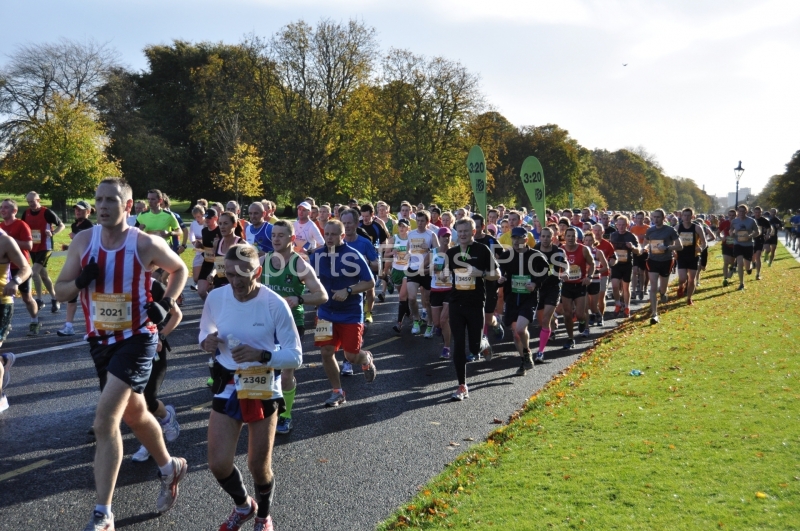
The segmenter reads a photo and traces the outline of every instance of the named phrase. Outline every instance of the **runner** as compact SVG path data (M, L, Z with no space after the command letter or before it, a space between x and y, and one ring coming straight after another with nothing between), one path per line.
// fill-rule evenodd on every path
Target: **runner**
M201 229L201 239L195 242L195 248L203 252L203 262L199 271L197 283L199 296L204 302L211 289L209 279L214 273L215 267L215 247L217 242L222 238L222 234L218 224L219 219L218 212L215 208L210 208L206 210L205 217L206 226Z
M408 299L413 324L411 334L420 334L422 323L420 316L420 309L416 299L417 293L421 290L422 307L426 313L426 329L424 333L424 338L431 338L433 334L433 325L430 304L430 277L428 270L431 250L439 245L438 238L434 232L428 229L430 214L424 210L416 212L417 228L409 232L409 264L406 272Z
M293 224L280 219L274 225L272 231L272 244L275 250L266 255L263 268L262 283L285 299L291 311L300 339L305 335L305 319L304 304L318 306L327 302L327 294L322 288L314 272L300 255L292 250L294 237ZM280 374L281 384L286 410L280 414L277 422L276 433L280 435L288 435L293 428L292 411L296 390L295 369L283 369Z
M707 244L705 232L701 226L693 222L694 214L693 209L686 207L681 214L681 221L676 228L681 244L682 249L676 249L679 284L676 297L681 298L686 295L688 305L693 305L692 295L695 291L699 266L699 257L703 249L707 249Z
M777 209L773 208L770 211L770 216L769 221L771 225L770 237L766 241L765 250L768 260L768 266L771 267L778 242L778 235L779 231L783 230L783 223L778 214Z
M289 306L282 297L258 283L261 267L257 250L250 245L236 244L226 252L224 264L228 285L211 293L203 309L200 326L200 348L214 355L214 395L208 427L208 453L209 469L222 488L232 499L235 505L227 520L220 526L220 530L238 530L246 522L255 517L254 531L272 531L273 525L270 513L275 490L275 479L272 467L272 455L278 415L285 408L279 371L299 368L302 362L301 344ZM248 426L248 467L254 482L255 500L248 495L241 473L234 463L242 427L245 422Z
M752 263L756 271L756 280L761 280L761 270L762 262L761 257L767 241L771 238L771 234L772 226L770 222L766 217L762 216L762 208L756 205L753 209L753 218L759 226L760 230L760 235L754 239L753 259ZM747 272L751 275L753 266Z
M593 320L591 315L589 325L604 326L604 318L606 307L606 298L608 290L608 283L611 272L611 268L610 263L615 254L613 245L604 237L605 230L602 224L595 223L592 227L591 231L598 249L602 251L606 259L607 267L601 274L600 281L600 288L597 307L598 313L595 315Z
M72 243L57 283L57 295L63 303L80 294L91 352L102 387L94 422L94 431L97 443L94 468L97 497L97 504L84 531L114 530L111 502L122 455L121 420L125 422L158 463L161 488L156 507L161 514L171 509L178 495L178 485L188 470L185 459L171 457L166 449L158 422L148 413L142 393L148 381L157 345L156 326L163 321L183 287L187 274L186 266L171 250L163 238L150 236L126 224L125 204L132 201L132 190L125 180L113 178L100 181L95 198L98 226L78 234ZM149 303L151 268L163 268L170 276L165 295L159 303Z
M648 253L644 244L644 236L649 228L649 224L645 224L645 212L640 211L635 214L634 222L629 229L632 234L637 237L638 243L642 250L640 254L633 257L633 262L631 288L632 296L638 295L639 300L643 300L644 295L648 282L647 267Z
M192 215L194 219L190 225L189 230L189 240L195 252L192 264L192 276L194 283L189 289L197 292L197 286L203 262L202 237L202 231L205 226L205 215L206 211L204 206L197 205L192 208Z
M9 198L4 200L0 206L0 215L3 219L2 229L15 241L22 252L27 265L29 257L29 252L33 247L30 227L23 221L15 218L19 208L15 200ZM40 333L41 327L38 316L39 312L39 306L33 298L30 287L31 283L30 275L17 287L31 319L27 336L36 336ZM20 278L19 270L12 261L9 275Z
M29 207L21 216L23 221L30 227L32 239L32 247L30 255L32 262L32 278L37 295L36 302L40 310L44 304L43 299L42 283L51 297L51 313L57 313L61 308L54 287L47 270L47 265L53 249L53 236L65 228L64 224L53 211L41 206L39 194L32 191L27 194L26 199Z
M589 248L577 242L577 231L575 227L569 227L565 233L565 243L562 248L569 264L568 269L561 274L562 285L561 294L564 321L568 339L563 346L563 350L571 350L575 345L573 326L574 326L573 316L578 320L579 333L588 339L589 329L586 323L586 300L587 288L591 283L591 279L595 270L595 264Z
M540 236L540 242L533 248L545 255L550 265L549 274L539 287L537 313L541 329L540 333L538 350L534 360L539 363L544 362L544 351L549 340L555 331L556 321L554 317L556 308L560 304L562 286L561 273L568 267L565 252L554 244L555 232L552 227L544 227Z
M88 218L92 211L92 207L85 201L78 201L74 207L75 220L71 225L71 232L69 236L71 240L80 232L84 230L91 229L94 225ZM75 334L73 326L73 322L77 309L77 297L67 302L66 320L63 328L57 331L57 335L61 337L71 336ZM68 245L63 247L68 250Z
M649 256L646 266L649 272L651 288L650 295L651 317L650 323L656 325L659 321L657 292L660 293L661 303L666 305L667 299L666 293L673 264L673 251L680 251L683 247L682 240L674 228L664 224L665 213L662 209L658 209L651 214L655 225L647 230L644 237L645 244L649 246ZM695 272L697 258L695 254ZM696 230L693 224L690 229ZM687 216L691 219L691 215Z
M753 256L754 246L754 241L760 234L760 228L757 222L752 218L747 216L748 209L746 204L742 204L737 207L737 217L731 221L730 233L735 236L734 255L740 283L738 290L744 290L744 275L746 269L749 274Z
M32 272L27 260L14 239L0 229L0 289L3 293L0 297L0 348L10 333L14 306L13 297L20 285L29 279ZM9 405L5 391L10 379L9 369L13 366L16 358L12 352L0 354L0 413L8 409ZM16 266L16 273L12 275L9 274L11 266Z
M485 279L484 285L486 292L486 299L484 309L485 314L483 336L488 343L488 336L489 328L491 328L495 337L495 341L501 341L504 336L504 329L502 324L495 314L498 307L501 316L504 302L503 296L505 289L501 292L497 281ZM500 246L495 238L485 232L484 218L479 214L473 214L472 217L475 223L476 229L474 240L485 245L495 253L502 251L503 247ZM473 361L478 355L470 352L468 361ZM488 350L489 356L491 358L491 350ZM526 243L531 242L529 238Z
M630 315L630 302L631 294L630 285L633 268L633 256L641 254L641 248L637 237L628 231L629 219L625 215L620 215L615 222L617 230L609 235L609 242L614 246L615 254L611 262L611 280L615 305L614 318L624 315L627 319Z
M408 220L399 219L396 226L399 233L392 236L390 246L387 252L387 268L390 268L389 277L390 286L399 286L398 294L399 298L397 323L392 329L398 334L402 333L403 322L406 316L411 316L408 300L406 272L409 264L409 242L408 238L409 226Z
M244 240L235 234L236 229L240 226L236 214L229 211L224 211L219 217L218 223L221 237L214 242L214 257L212 278L211 283L215 289L227 285L229 282L225 269L225 257L229 249Z
M695 287L700 288L701 273L705 271L707 266L708 260L709 244L717 239L717 238L713 230L707 224L695 219L694 223L701 227L704 233L706 240L706 246L701 251L700 255L699 268L698 268L695 280Z
M606 293L606 283L601 282L609 277L603 276L609 273L609 269L608 262L605 254L599 243L595 239L594 231L585 232L583 243L591 252L595 265L595 271L591 278L591 282L587 288L587 311L589 320L586 330L590 327L596 324L601 327L603 320L602 318L604 309L602 311L600 305L604 301ZM600 232L602 232L602 226L598 225Z
M387 286L385 282L381 282L384 276L380 265L389 233L383 221L374 216L374 208L370 203L366 203L360 206L360 220L358 224L358 228L364 231L376 250L378 255L378 275L376 275L376 287L368 293L366 303L369 310L369 322L372 322L372 310L374 305L375 293L379 288L381 290L377 295L379 301L384 303Z
M312 252L315 249L324 245L324 240L317 226L308 217L312 206L307 202L301 202L297 207L298 220L294 222L294 232L296 237L294 250L302 255Z
M797 252L797 245L800 240L800 209L798 209L793 217L790 209L788 213L790 218L791 231L787 231L787 237L789 238L792 245L792 251Z
M315 332L315 346L320 347L323 366L332 388L331 396L324 402L327 407L335 407L346 402L346 395L341 386L339 367L334 354L340 348L344 349L344 358L352 364L361 364L366 382L373 382L377 373L372 354L361 348L364 328L363 319L363 293L374 287L374 280L368 264L362 254L344 243L344 227L339 220L329 220L325 227L325 245L311 254L310 263L327 293L329 299L317 309L317 324Z
M439 358L446 361L451 359L450 345L451 341L451 332L449 320L449 303L452 287L450 270L446 267L447 263L447 251L451 247L452 231L447 227L443 227L438 230L439 247L433 249L431 261L432 266L431 277L431 291L430 295L431 311L434 327L434 335L442 335L444 346Z
M732 271L735 261L734 253L735 237L731 231L731 221L736 218L736 213L735 209L729 209L727 218L720 220L719 227L720 238L722 239L721 252L723 259L723 287L727 286L732 275Z
M245 231L245 238L248 243L256 248L259 252L259 256L262 256L273 251L272 235L273 231L273 224L265 220L266 211L262 202L254 202L249 205L248 210L250 221Z
M400 211L397 217L397 221L404 219L409 222L409 226L412 230L417 228L417 224L416 219L411 217L411 204L404 200L401 204ZM393 234L397 234L398 232L397 224L395 223L393 231Z
M459 387L452 395L453 400L460 401L470 396L466 382L467 347L465 338L468 333L470 353L482 351L481 339L483 328L485 298L484 279L495 280L499 277L496 261L490 249L484 245L474 241L475 225L471 218L465 218L456 222L456 231L459 244L446 251L447 263L443 266L451 271L452 280L452 288L449 308L450 312L450 325L454 340L453 358Z

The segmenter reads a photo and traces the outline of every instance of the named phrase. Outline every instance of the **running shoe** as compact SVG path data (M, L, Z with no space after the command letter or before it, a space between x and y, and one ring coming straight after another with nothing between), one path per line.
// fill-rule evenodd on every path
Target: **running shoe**
M483 359L480 355L480 354L476 355L470 352L471 353L468 353L466 357L466 361L469 363L483 361Z
M587 338L590 336L590 330L588 326L583 330L585 331L581 332L582 337Z
M402 333L402 325L400 324L395 324L392 328L393 331L398 335Z
M58 313L60 310L60 304L57 300L53 299L51 301L51 313Z
M38 336L40 332L41 328L41 323L37 322L32 322L29 326L29 331L27 335L28 336Z
M579 321L578 324L578 329L579 333L583 333L586 329L586 322L584 321Z
M345 360L344 360L340 371L340 375L343 376L352 376L353 374L353 370L352 365L349 361Z
M383 292L377 294L377 299L378 297L379 302L383 303L385 300L385 296Z
M437 336L442 336L442 329L439 327L434 327L434 335Z
M180 433L180 427L174 407L175 406L169 405L164 406L170 417L169 422L165 425L162 424L162 431L167 442L172 442L176 440Z
M744 291L745 289L744 284L740 284L738 288L736 289L739 291Z
M527 371L526 371L524 359L515 373L516 376L525 376Z
M654 325L659 323L659 316L657 315L651 317L650 322L651 325Z
M8 385L10 381L10 374L9 369L14 365L16 358L14 354L9 352L1 355L4 369L4 374L3 378L2 387L5 390Z
M613 317L615 318L619 317L622 311L622 306L618 304L614 306L616 307L615 308L614 310Z
M371 324L373 323L373 319L372 314L371 312L365 312L365 316L364 320L366 324Z
M666 304L668 301L668 297L667 293L664 293L660 295L660 300L661 304ZM679 293L678 298L682 297L682 294Z
M3 394L0 394L0 414L9 408L9 404L6 396L5 393L1 393Z
M682 284L678 286L677 294L677 298L681 298L684 296L685 292L685 288L683 284Z
M643 290L639 289L641 290L638 290L638 298L640 301L643 300L644 297Z
M389 294L393 294L395 289L394 283L390 280L387 280L387 289L389 293Z
M757 274L755 278L755 280L761 280L761 275L759 274Z
M469 397L468 389L466 385L459 385L456 391L452 395L452 401L461 401Z
M291 418L288 418L279 416L277 423L276 430L276 435L288 435L293 428L293 423Z
M493 357L493 353L492 348L487 337L486 336L482 336L480 347L480 354L484 357L486 361L490 361Z
M687 300L687 304L688 306L692 306L694 305L694 301L690 300Z
M131 459L133 462L140 463L146 462L150 459L151 455L147 449L142 445L141 445L138 451L134 453Z
M746 271L748 275L752 275L753 272L753 268L752 267L746 270Z
M723 287L727 287L729 285L729 281L727 278L723 280Z
M337 407L342 404L346 403L345 391L344 393L343 389L341 392L332 392L329 398L325 402L325 407Z
M83 531L113 531L115 530L113 513L108 515L98 511L94 511L90 520Z
M534 362L532 354L529 350L523 357L522 362L522 367L526 370L533 370L534 368Z
M537 363L544 363L545 360L543 352L537 352L537 353L534 360Z
M161 489L157 501L157 512L162 513L169 511L173 506L179 494L179 482L185 477L188 467L186 460L183 458L172 457L171 460L174 467L173 473L168 475L162 475L159 470L158 474L161 484Z
M426 330L423 337L427 339L429 339L433 337L434 333L434 327L432 326L427 326Z
M495 338L496 341L501 341L504 337L504 329L502 325L498 322L492 328Z
M451 359L451 355L450 350L448 347L444 347L441 354L440 353L439 359L444 360L449 360Z
M41 299L35 299L35 301L37 305L37 313L39 312L44 305L44 301Z
M368 384L375 380L377 374L377 370L373 360L372 354L368 351L362 350L364 352L368 355L368 363L362 365L362 370L364 374L365 380Z
M595 324L595 316L594 314L590 314L588 320L588 326L594 326Z
M66 323L63 328L57 331L57 335L61 337L71 336L75 335L75 332L72 324L70 323Z
M233 510L226 521L220 526L219 531L238 531L244 523L254 518L258 507L254 499L250 498L250 512L243 514L236 510L235 506Z
M603 327L604 325L604 320L602 314L598 314L596 320L596 325L600 327Z
M197 286L193 284L194 285L190 285L189 289L196 292L197 290Z
M570 350L574 348L575 348L575 343L574 339L568 339L565 343L562 348L564 350Z
M254 531L274 531L273 523L270 514L266 518L262 518L256 517L254 525Z
M629 318L630 316L630 309L631 308L627 307L623 309L623 314L625 318Z
M416 335L420 333L421 329L421 324L419 320L415 320L413 323L412 329L411 331L412 335Z

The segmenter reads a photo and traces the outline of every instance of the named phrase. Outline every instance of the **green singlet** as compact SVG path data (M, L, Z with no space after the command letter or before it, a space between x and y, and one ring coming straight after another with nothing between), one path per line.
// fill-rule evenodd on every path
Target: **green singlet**
M267 286L280 296L285 298L290 296L301 297L305 291L305 285L297 275L297 260L302 259L297 253L292 252L290 256L288 265L279 270L274 269L271 263L271 259L274 253L267 253L265 257L264 266L262 276L262 284ZM304 326L304 306L300 304L291 310L296 324L299 327Z

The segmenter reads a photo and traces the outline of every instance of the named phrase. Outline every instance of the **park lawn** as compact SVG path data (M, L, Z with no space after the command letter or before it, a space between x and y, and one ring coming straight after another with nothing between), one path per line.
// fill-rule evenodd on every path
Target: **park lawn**
M797 355L800 334L795 317L800 313L800 265L780 245L773 266L764 268L764 281L746 275L746 292L722 287L719 247L712 248L710 264L693 308L685 305L685 300L668 303L660 324L649 326L649 312L642 312L600 341L568 370L558 376L482 444L469 449L378 529L668 529L800 529L800 359ZM632 369L644 371L641 377L630 376Z

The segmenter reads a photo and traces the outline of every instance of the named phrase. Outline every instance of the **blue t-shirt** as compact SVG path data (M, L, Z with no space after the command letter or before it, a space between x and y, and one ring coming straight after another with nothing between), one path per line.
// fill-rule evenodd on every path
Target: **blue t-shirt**
M792 227L793 232L800 233L800 227L799 227L795 225L800 225L800 215L796 215L790 218L790 223Z
M269 253L274 251L274 249L271 238L274 225L268 222L264 222L261 227L253 232L253 228L252 224L247 227L245 236L248 243L254 246L259 250L265 253Z
M316 273L329 298L326 303L318 307L317 314L319 318L341 324L356 324L363 323L363 293L353 294L343 301L334 301L333 292L352 286L363 280L372 280L372 275L367 261L361 253L348 245L343 245L335 248L334 255L329 254L327 246L320 247L310 254L310 264ZM369 244L374 254L374 248Z
M185 226L180 215L174 212L170 211L170 212L176 219L180 228L184 230ZM175 236L172 236L172 246L173 251L177 252L178 247L180 246L179 237Z
M377 250L369 239L359 235L355 241L351 242L345 240L345 244L360 252L366 259L369 263L378 259Z

